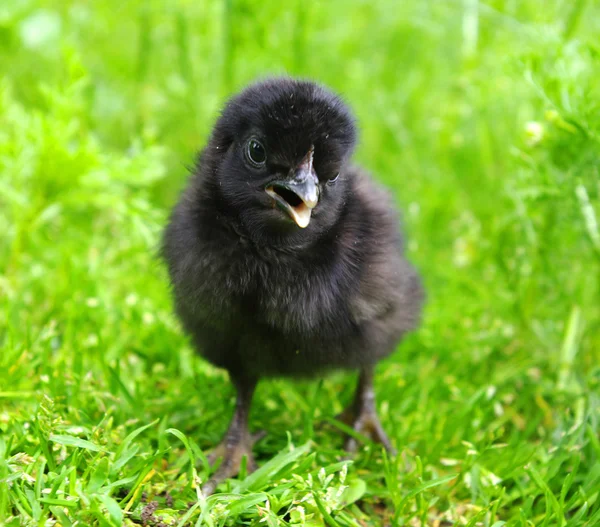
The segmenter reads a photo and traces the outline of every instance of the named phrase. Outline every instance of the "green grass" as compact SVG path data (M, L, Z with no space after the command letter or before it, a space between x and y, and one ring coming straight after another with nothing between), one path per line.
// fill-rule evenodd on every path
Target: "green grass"
M319 1L315 2L179 1L64 2L44 0L4 0L0 6L0 524L9 526L228 525L551 527L600 525L600 54L600 7L592 0ZM156 256L159 234L196 151L201 147L226 96L260 75L285 72L316 78L342 93L358 114L362 133L357 159L393 190L403 208L411 258L424 274L429 297L423 326L379 367L376 381L381 419L401 454L390 460L369 444L351 461L342 461L340 435L317 424L337 414L351 397L354 379L340 373L320 382L268 381L258 387L250 425L271 432L255 449L260 471L228 482L223 491L205 500L197 490L208 474L204 453L219 440L231 414L234 393L225 375L196 357L172 313L165 270Z

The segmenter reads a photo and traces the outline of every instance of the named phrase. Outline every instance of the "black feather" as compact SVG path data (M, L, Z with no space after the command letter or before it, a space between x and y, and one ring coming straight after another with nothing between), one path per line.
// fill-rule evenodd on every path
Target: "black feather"
M234 376L258 378L265 376L304 376L341 368L359 368L373 363L392 352L404 334L417 326L421 311L422 289L418 275L403 255L403 242L397 217L388 195L365 172L348 164L356 141L354 119L341 99L315 83L286 79L275 79L250 86L227 103L164 232L163 253L171 278L177 313L200 353L215 365L226 369ZM299 161L314 144L314 169L319 178L320 200L306 229L301 229L274 208L263 187L274 177L285 173ZM269 160L263 172L250 168L243 158L246 139L256 136L264 143ZM339 174L339 178L331 185L326 182Z

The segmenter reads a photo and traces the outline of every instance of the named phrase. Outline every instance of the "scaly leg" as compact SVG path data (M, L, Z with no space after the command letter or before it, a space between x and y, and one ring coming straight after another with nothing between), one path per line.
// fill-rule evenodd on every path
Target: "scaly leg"
M251 435L248 428L248 417L253 394L256 386L256 380L232 378L237 391L236 403L233 417L227 430L221 442L208 457L211 466L219 458L223 458L220 467L203 486L202 491L205 496L212 494L221 482L238 474L243 457L246 456L248 474L256 469L256 465L252 452L252 445L261 438L263 434Z
M337 419L345 423L355 431L369 437L375 442L381 443L390 454L395 455L395 451L377 416L375 404L375 394L373 386L373 367L369 366L362 369L359 378L354 400L340 415ZM349 452L355 452L358 447L357 440L352 437L348 437L345 444L345 449Z

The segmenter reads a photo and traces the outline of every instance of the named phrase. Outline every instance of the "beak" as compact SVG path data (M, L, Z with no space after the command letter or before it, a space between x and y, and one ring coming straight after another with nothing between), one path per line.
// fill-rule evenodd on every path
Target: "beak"
M295 170L292 178L288 180L276 181L269 183L265 190L274 200L276 204L290 216L301 229L307 227L310 221L311 213L318 203L319 195L318 179L313 168L313 163L314 147L311 147L306 155L299 164Z

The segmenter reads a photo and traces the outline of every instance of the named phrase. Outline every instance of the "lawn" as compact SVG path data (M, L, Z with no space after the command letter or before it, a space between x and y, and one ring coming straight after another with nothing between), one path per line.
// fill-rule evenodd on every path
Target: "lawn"
M130 0L116 1L2 0L0 7L0 526L209 526L235 525L377 526L594 527L600 525L600 7L594 0L426 0L249 2L245 0ZM251 415L251 428L270 432L255 448L259 471L227 482L208 500L198 490L209 474L205 455L226 430L235 395L226 375L195 355L173 314L166 272L157 254L160 232L198 150L202 147L225 97L260 76L283 73L311 77L339 91L354 109L360 124L360 144L355 158L392 190L402 208L410 258L423 274L428 297L423 325L377 368L378 410L399 455L388 459L377 445L366 444L351 461L342 456L343 439L334 426L321 426L340 411L352 396L355 374L342 372L316 381L272 380L259 385Z

